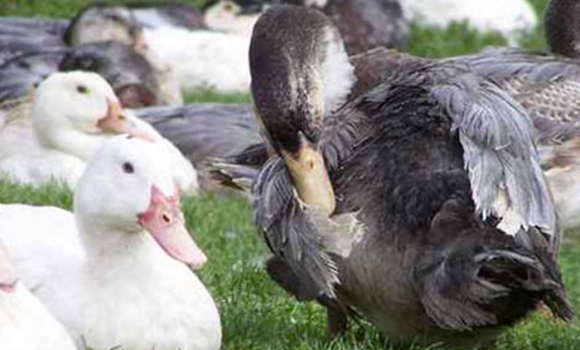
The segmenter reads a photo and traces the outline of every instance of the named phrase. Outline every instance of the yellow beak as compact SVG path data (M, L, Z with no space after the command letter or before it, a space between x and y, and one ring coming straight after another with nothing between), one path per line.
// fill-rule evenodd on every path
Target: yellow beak
M335 198L334 193L323 157L320 151L311 146L304 138L299 150L294 154L282 150L281 153L286 163L294 183L297 192L301 200L305 203L309 205L315 206L329 216L335 210Z

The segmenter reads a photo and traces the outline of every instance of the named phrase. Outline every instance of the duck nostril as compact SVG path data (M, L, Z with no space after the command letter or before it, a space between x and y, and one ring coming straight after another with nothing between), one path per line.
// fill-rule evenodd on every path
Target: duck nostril
M169 214L165 212L162 215L162 219L166 222L164 223L171 224L172 220Z
M118 115L118 120L121 121L125 121L126 119L127 118L123 115L122 114Z

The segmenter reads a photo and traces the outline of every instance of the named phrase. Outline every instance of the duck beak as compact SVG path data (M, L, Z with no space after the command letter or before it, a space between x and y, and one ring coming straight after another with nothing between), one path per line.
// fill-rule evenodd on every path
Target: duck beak
M173 196L165 196L156 185L153 185L151 191L151 200L150 205L146 212L138 215L138 224L145 228L167 254L173 258L190 266L194 269L199 269L206 263L207 257L200 248L196 245L185 226L184 216L180 208L180 202L179 193L177 190Z
M322 210L326 214L330 215L335 210L335 197L326 166L321 152L310 143L302 133L300 135L300 148L296 153L292 153L282 150L281 153L293 179L294 185L299 196L304 203L315 206Z
M16 285L19 280L13 267L9 259L6 249L0 244L0 290L10 293L14 292L16 288Z
M126 134L152 142L155 142L158 138L149 131L141 128L123 113L123 109L118 102L107 100L108 108L106 116L98 121L97 126L98 128L107 133L122 134Z

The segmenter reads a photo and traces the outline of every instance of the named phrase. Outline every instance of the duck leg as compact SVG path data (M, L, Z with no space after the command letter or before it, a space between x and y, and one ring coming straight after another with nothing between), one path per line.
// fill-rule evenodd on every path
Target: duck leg
M317 299L322 305L326 307L327 311L328 331L328 335L329 339L334 339L341 336L347 332L348 328L348 313L346 309L339 304L336 300L332 300L324 296Z

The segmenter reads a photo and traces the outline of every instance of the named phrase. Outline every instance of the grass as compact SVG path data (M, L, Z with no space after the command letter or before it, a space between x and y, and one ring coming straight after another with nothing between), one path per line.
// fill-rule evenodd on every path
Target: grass
M263 269L268 252L256 233L251 220L251 209L245 199L224 197L208 193L200 197L184 199L183 206L188 224L196 239L210 257L210 263L199 273L219 305L224 331L223 349L235 350L273 350L282 349L307 350L385 349L377 332L368 324L353 324L350 332L344 338L330 342L326 338L325 312L315 303L300 303L291 299L267 277ZM504 334L498 346L498 350L569 350L580 349L580 330L577 323L570 325L557 324L542 314L537 314ZM505 44L504 40L496 35L476 33L463 24L459 23L442 30L412 26L411 53L431 57L442 57L475 52L487 46ZM47 186L37 189L0 182L0 203L25 203L39 205L53 205L70 209L72 204L71 192L59 186ZM86 4L87 0L0 0L0 15L69 17ZM570 244L564 248L561 257L561 264L573 303L580 305L580 244ZM200 91L186 98L191 102L208 101L249 102L249 96L242 94L220 95L210 91ZM541 28L524 40L523 46L533 49L544 49L544 44ZM540 11L544 9L546 0L532 0L533 5ZM410 347L410 350L429 350L422 347ZM435 345L430 350L444 349ZM199 4L203 0L187 2Z
M251 96L247 93L231 93L223 94L210 89L202 89L192 93L188 93L184 98L188 103L209 102L237 103L251 103Z

